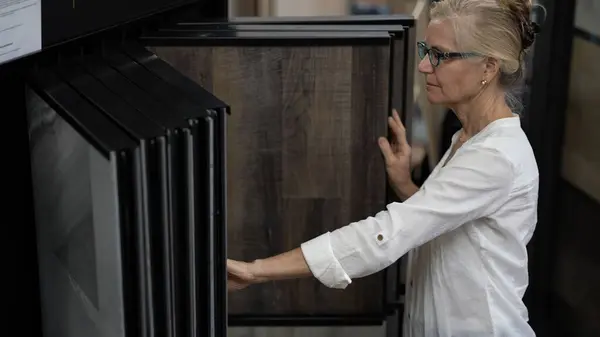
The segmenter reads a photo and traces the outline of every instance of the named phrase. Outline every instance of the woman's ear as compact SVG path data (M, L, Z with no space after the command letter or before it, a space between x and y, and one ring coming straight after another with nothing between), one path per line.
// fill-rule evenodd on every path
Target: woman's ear
M489 82L498 75L498 74L500 70L500 63L497 59L489 57L487 57L484 64L485 67L484 74L488 82Z

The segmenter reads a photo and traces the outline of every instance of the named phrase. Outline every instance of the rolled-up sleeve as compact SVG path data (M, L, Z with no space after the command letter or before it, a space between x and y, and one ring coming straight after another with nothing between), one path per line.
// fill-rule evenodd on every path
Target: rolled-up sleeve
M410 250L423 244L472 220L490 215L503 205L509 198L514 174L514 168L508 159L500 152L492 148L472 146L456 153L453 159L434 176L429 179L418 192L402 203L392 203L387 205L386 209L373 216L321 235L301 245L302 252L313 275L322 283L328 287L342 289L348 286L353 278L362 277L375 273L389 266Z

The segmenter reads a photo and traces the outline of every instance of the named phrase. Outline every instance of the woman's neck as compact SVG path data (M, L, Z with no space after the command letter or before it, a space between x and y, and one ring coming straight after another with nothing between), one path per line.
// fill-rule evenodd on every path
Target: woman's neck
M451 108L457 116L463 128L460 140L465 141L486 127L490 123L498 119L509 117L513 117L513 112L506 103L505 98L505 93L501 91L492 92L491 90L485 90L469 101Z

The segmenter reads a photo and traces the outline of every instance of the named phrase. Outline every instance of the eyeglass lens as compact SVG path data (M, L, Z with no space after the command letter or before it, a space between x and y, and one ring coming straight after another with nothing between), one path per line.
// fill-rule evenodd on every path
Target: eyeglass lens
M423 59L427 54L429 57L430 62L434 67L438 65L439 61L439 55L433 50L427 47L424 43L420 42L419 44L418 42L418 53L420 58Z

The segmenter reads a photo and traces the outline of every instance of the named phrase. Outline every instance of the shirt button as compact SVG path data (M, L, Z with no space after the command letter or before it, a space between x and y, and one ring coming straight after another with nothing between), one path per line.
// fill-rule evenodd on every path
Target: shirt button
M380 241L384 240L383 239L383 235L382 234L378 234L377 236L377 240Z

